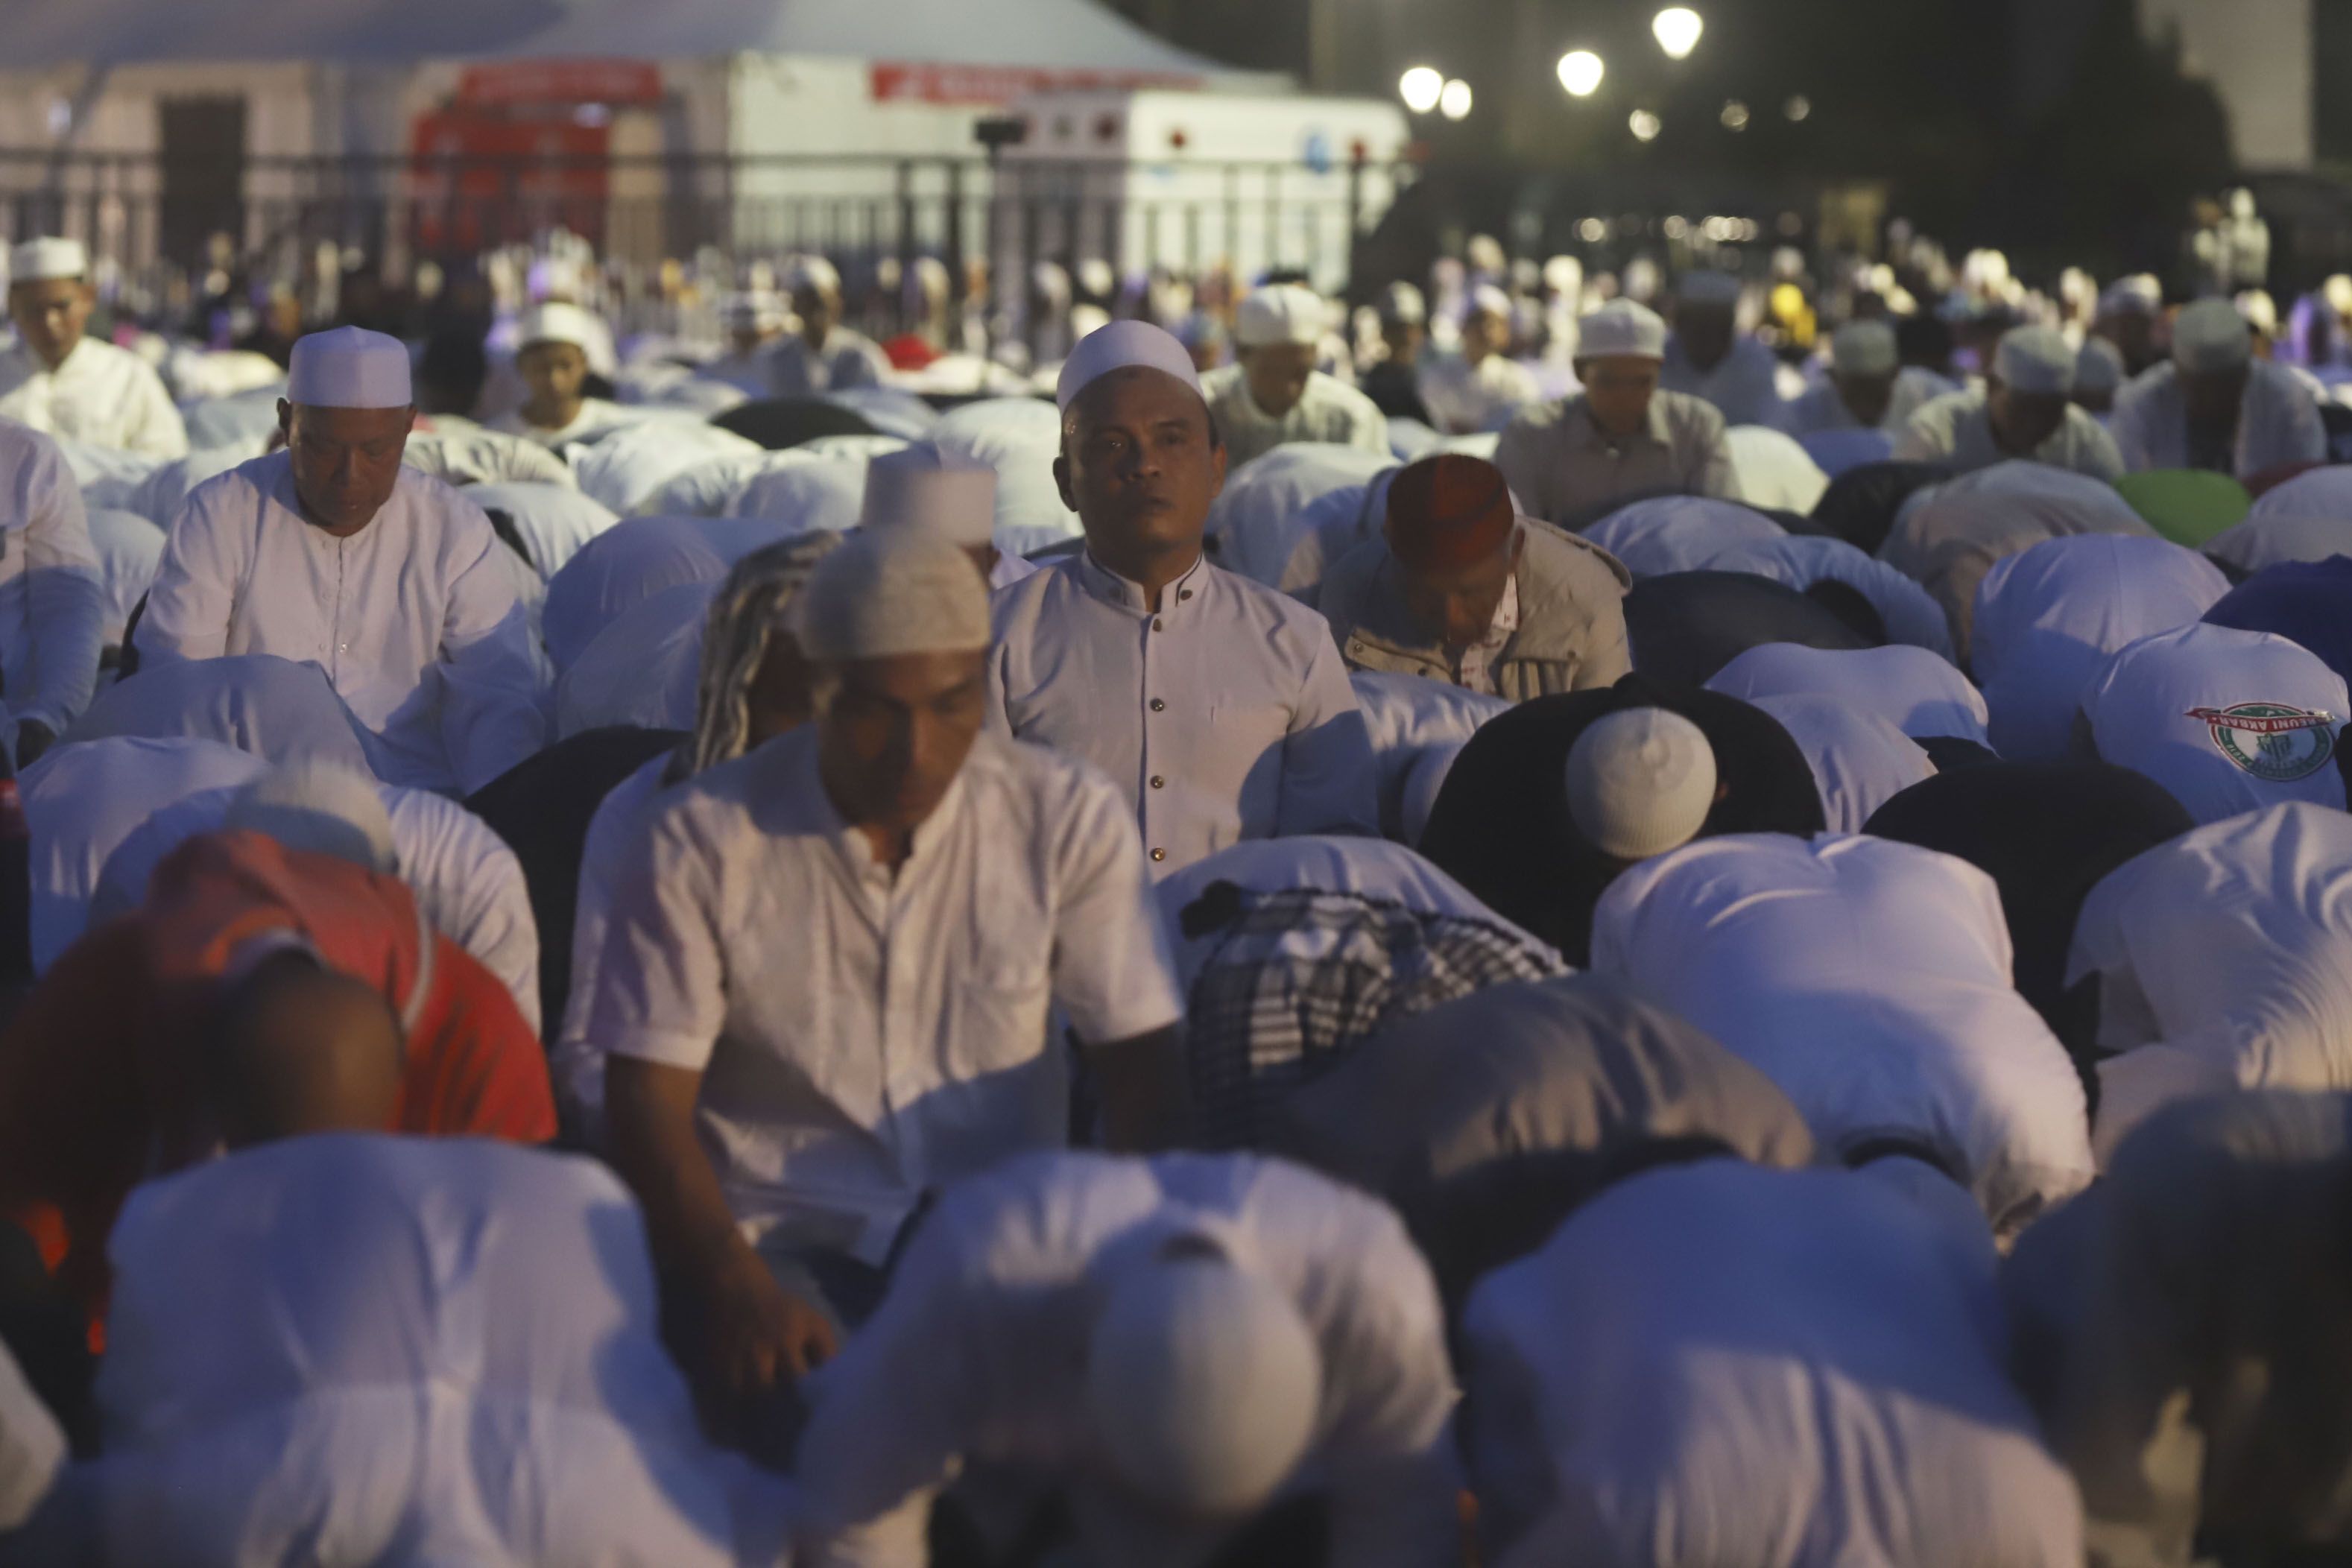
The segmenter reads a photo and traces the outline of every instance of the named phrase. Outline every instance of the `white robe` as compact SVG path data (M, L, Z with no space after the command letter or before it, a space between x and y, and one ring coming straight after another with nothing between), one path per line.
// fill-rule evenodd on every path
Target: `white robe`
M513 436L551 450L571 442L591 441L618 426L653 416L641 408L630 409L601 398L585 397L573 419L562 426L540 426L530 422L520 409L491 420L487 427L495 432Z
M190 446L181 416L154 371L134 353L85 336L55 372L50 371L21 342L0 353L0 415L43 431L100 447L119 448L168 460L186 456Z
M1237 364L1218 369L1202 378L1202 389L1228 452L1230 463L1235 468L1283 444L1305 442L1337 444L1390 458L1386 419L1367 395L1320 372L1311 372L1298 404L1278 418L1260 408L1251 395L1244 368Z
M12 724L33 721L60 733L92 700L102 637L99 560L91 543L83 500L57 443L35 431L0 420L0 694Z
M289 458L282 453L249 462L198 489L174 523L136 641L143 657L160 662L260 652L318 664L372 738L371 762L386 783L470 794L536 752L546 741L541 696L522 606L495 552L504 550L480 509L441 482L404 470L386 506L361 533L341 540L307 523L300 513Z

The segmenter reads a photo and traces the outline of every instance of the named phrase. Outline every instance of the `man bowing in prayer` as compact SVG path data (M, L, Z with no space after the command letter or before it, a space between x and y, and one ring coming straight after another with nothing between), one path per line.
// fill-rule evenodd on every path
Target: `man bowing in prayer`
M1102 768L1138 819L1155 877L1164 877L1240 840L1331 831L1374 833L1377 816L1369 737L1326 621L1294 600L1209 563L1202 551L1210 506L1223 486L1228 460L1188 353L1171 333L1132 320L1103 328L1083 341L1061 371L1062 448L1054 468L1065 501L1080 514L1086 549L997 594L992 606L997 643L989 663L990 720L1019 738L1055 747Z
M1243 464L1279 445L1297 442L1328 443L1386 454L1389 449L1386 417L1366 395L1316 368L1318 352L1326 331L1327 305L1313 290L1296 284L1276 284L1253 290L1239 305L1234 333L1239 363L1207 373L1201 384L1234 465Z
M2184 308L2173 324L2171 362L2158 364L2132 380L2116 397L2112 429L2128 469L2200 469L2247 478L2288 466L2325 462L2329 449L2316 401L2287 368L2254 356L2252 331L2227 300L2205 300Z
M1981 391L1958 391L1921 405L1895 443L1895 459L1941 464L1963 473L2014 458L2037 461L2111 482L2125 471L2115 441L2091 414L2071 403L2078 354L2054 329L2020 326L2002 335Z
M657 802L613 890L609 931L586 1033L605 1053L605 1118L611 1158L644 1202L656 1259L672 1287L673 1317L712 1413L755 1444L773 1394L824 1356L879 1296L886 1266L924 1195L1019 1152L1060 1146L1069 1131L1068 1081L1047 1017L1058 1004L1101 1087L1105 1140L1119 1149L1150 1148L1181 1136L1190 1120L1176 981L1125 803L1083 763L981 732L986 700L987 594L964 552L924 530L864 527L823 560L800 599L798 643L812 665L816 719L678 785Z
M1356 547L1329 570L1317 598L1350 668L1419 675L1512 700L1613 683L1631 668L1622 601L1632 576L1601 548L1545 523L1518 519L1501 473L1494 465L1466 455L1444 454L1421 460L1397 473L1388 491L1384 535Z
M396 339L352 327L304 337L293 349L288 400L278 405L287 449L246 463L194 489L173 526L135 643L142 657L158 662L264 653L318 665L370 735L370 763L383 781L410 787L471 794L540 750L546 737L527 626L487 515L458 491L401 464L414 416L407 352Z
M96 301L84 246L70 239L37 238L12 248L7 306L18 340L0 356L0 415L47 433L92 446L169 460L187 456L189 445L180 414L152 369L130 352L84 335Z

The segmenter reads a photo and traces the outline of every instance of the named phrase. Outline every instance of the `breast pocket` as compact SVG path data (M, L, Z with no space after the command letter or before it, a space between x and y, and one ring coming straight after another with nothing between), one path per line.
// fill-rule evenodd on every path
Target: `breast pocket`
M1014 1068L1035 1060L1047 1048L1051 990L1052 934L1049 921L1041 912L1026 910L1014 914L1000 910L992 918L983 917L968 927L964 982L950 1002L960 1013L956 1026L948 1032L950 1065L957 1077L969 1079Z

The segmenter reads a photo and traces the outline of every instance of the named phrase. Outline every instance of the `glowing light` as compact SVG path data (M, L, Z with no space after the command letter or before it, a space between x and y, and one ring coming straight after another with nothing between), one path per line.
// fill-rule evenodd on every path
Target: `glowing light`
M1417 114L1429 112L1437 108L1444 85L1444 79L1440 71L1426 66L1416 66L1404 72L1399 82L1400 94L1407 109Z
M1720 113L1720 121L1725 128L1735 132L1744 131L1749 122L1750 114L1747 105L1738 100L1730 100L1726 101Z
M1467 117L1471 111L1473 104L1472 89L1467 82L1458 78L1444 82L1440 94L1438 105L1440 111L1446 119L1458 121Z
M1629 117L1628 127L1636 140L1644 142L1654 141L1660 133L1663 128L1661 120L1655 113L1643 110L1637 110Z
M1810 116L1812 107L1808 97L1799 94L1790 97L1784 106L1785 118L1793 122L1801 122Z
M1682 6L1673 6L1661 11L1654 17L1653 31L1662 49L1671 58L1678 60L1687 58L1696 48L1703 34L1705 25L1702 17L1694 10Z
M1557 73L1563 88L1570 96L1580 99L1591 96L1599 88L1605 75L1605 66L1600 56L1589 50L1575 50L1566 54L1558 61Z

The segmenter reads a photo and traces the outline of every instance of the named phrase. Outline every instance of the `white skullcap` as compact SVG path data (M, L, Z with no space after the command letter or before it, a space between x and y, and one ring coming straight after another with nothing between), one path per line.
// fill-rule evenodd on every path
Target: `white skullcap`
M2042 327L2020 327L2010 330L2000 341L1992 371L2009 390L2031 395L2065 395L2073 390L2076 354L2057 331Z
M1580 360L1623 356L1663 360L1666 330L1663 320L1654 311L1633 300L1620 298L1609 301L1580 320L1577 358Z
M823 257L808 256L794 258L788 263L783 276L783 285L787 291L796 293L805 289L837 293L841 287L840 276L833 265Z
M2078 354L2074 390L2077 392L2112 392L2119 388L2125 378L2125 365L2119 351L2104 338L2086 338Z
M16 245L11 249L9 278L11 284L82 279L88 273L88 256L81 242L68 238L39 237Z
M1714 269L1703 269L1685 273L1676 281L1675 291L1678 302L1696 305L1727 307L1737 305L1744 289L1742 280L1736 275Z
M1065 412L1086 387L1100 377L1118 369L1138 367L1158 371L1179 379L1197 395L1202 394L1198 374L1189 351L1171 334L1152 323L1133 320L1114 321L1081 339L1060 372L1056 388L1056 405Z
M1470 312L1498 315L1507 323L1515 313L1512 298L1500 288L1491 284L1482 284L1473 290L1470 300Z
M720 304L721 320L730 326L751 325L765 327L782 325L787 314L786 302L771 290L755 289L727 295Z
M1831 347L1832 367L1839 374L1870 377L1893 374L1900 365L1897 341L1894 328L1884 320L1871 319L1846 322L1833 335Z
M2153 276L2143 274L2119 279L2107 287L2099 297L2097 309L2101 315L2137 315L2153 317L2162 306L2162 286Z
M912 654L974 651L985 648L991 637L986 588L970 557L959 547L934 534L901 527L856 531L819 564L797 602L797 636L803 650L812 659L844 662Z
M594 332L594 320L588 311L576 305L562 302L545 302L533 307L520 317L516 340L519 350L541 343L564 343L586 350Z
M1603 852L1620 859L1643 859L1679 847L1697 835L1715 803L1717 771L1713 749L1704 734L1692 721L1662 709L1643 706L1610 714L1590 725L1571 748L1566 765L1565 784L1570 816L1586 838Z
M2232 304L2222 299L2200 300L2182 310L2172 325L2173 360L2179 370L2189 374L2231 374L2245 366L2252 357L2252 337L2249 326Z
M409 351L397 338L348 325L299 338L291 351L287 399L296 405L328 408L382 409L405 407L413 403Z
M1252 348L1280 345L1316 344L1323 336L1328 313L1324 300L1311 289L1297 284L1276 284L1257 288L1242 300L1235 315L1234 340L1238 347Z
M1185 1515L1227 1517L1254 1510L1284 1484L1307 1450L1320 1406L1322 1376L1319 1347L1289 1295L1223 1258L1157 1254L1127 1257L1112 1272L1087 1347L1087 1400L1096 1434L1123 1482L1141 1494Z
M224 827L260 832L290 849L325 855L382 873L394 872L397 861L391 824L375 781L353 768L317 757L296 759L255 779L230 800Z
M1391 284L1383 292L1379 312L1383 321L1399 324L1421 324L1426 321L1426 304L1422 291L1410 282L1398 281Z
M867 466L859 528L921 532L967 550L989 545L992 540L997 475L992 468L953 461L934 444L924 442L874 458Z

